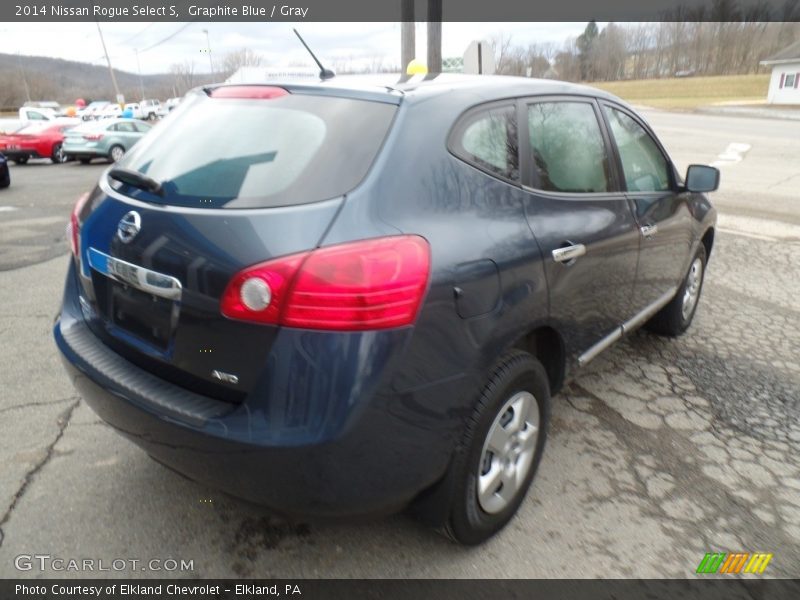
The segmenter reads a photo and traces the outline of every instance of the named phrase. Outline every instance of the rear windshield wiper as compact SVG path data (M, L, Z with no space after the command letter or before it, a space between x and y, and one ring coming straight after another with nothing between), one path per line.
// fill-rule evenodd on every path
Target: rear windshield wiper
M116 180L131 186L159 195L163 195L163 191L162 184L154 179L144 174L134 170L120 167L114 167L109 171L108 176Z

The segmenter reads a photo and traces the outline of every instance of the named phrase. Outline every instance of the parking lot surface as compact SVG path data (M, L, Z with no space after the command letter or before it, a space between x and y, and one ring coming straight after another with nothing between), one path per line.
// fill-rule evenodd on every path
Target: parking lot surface
M35 576L364 577L690 577L707 551L773 553L765 576L800 577L800 214L798 148L800 122L644 111L682 170L690 163L713 163L722 170L722 188L711 196L720 211L719 229L694 327L677 340L638 332L594 360L555 400L549 442L537 479L519 514L505 531L481 547L466 549L451 544L404 515L370 522L294 523L191 482L158 465L100 421L75 394L61 368L51 333L67 263L64 227L76 195L92 186L104 166L34 164L12 167L12 187L0 193L0 225L0 327L3 366L0 377L0 577ZM17 571L14 558L22 554L110 561L172 558L193 561L192 572L141 571L141 563L118 572Z

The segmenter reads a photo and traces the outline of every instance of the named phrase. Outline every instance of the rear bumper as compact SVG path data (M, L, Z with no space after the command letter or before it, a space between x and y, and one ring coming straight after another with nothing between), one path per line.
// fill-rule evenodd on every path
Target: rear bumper
M286 371L307 374L294 380L283 378L281 384L257 388L240 406L197 395L146 372L110 350L91 331L82 318L71 266L61 315L55 325L54 336L75 387L100 417L160 462L193 479L233 495L294 515L338 516L389 513L401 508L442 476L449 462L455 437L463 415L452 406L453 399L468 398L458 380L399 393L379 382L386 381L403 350L410 331L384 332L396 336L388 345L371 345L378 355L370 364L365 364L356 338L351 349L360 360L342 363L309 358L324 365L325 372L309 379L306 365L293 364L315 346L313 337L325 334L298 330L281 332L284 341L275 344L268 363ZM265 380L279 380L279 374L267 371ZM364 378L362 371L378 369Z
M109 153L92 148L78 149L68 148L64 147L63 149L64 155L70 158L80 159L81 158L92 158L107 157Z
M6 158L10 160L14 160L20 158L47 158L42 155L36 150L32 148L21 148L19 149L11 150L5 149L2 151Z

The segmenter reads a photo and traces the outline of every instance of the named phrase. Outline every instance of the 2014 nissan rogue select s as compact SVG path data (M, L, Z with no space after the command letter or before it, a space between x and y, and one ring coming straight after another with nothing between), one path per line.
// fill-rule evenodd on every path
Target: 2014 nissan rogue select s
M387 513L409 506L461 544L476 544L500 530L514 515L528 490L542 455L552 396L575 370L640 324L674 337L688 328L696 312L717 215L704 193L718 188L718 170L693 164L683 180L649 126L627 104L602 91L566 83L519 78L442 75L419 81L338 78L316 82L213 86L196 90L77 202L70 220L72 253L62 308L53 333L75 386L97 414L158 461L195 480L287 514L317 516Z

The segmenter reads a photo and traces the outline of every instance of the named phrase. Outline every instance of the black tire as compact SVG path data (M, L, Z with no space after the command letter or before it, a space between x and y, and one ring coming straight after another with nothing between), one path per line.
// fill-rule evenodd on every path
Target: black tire
M10 177L10 176L5 177L7 178L1 179L0 180L0 189L9 187L11 182Z
M80 164L85 165L90 164L91 160L90 158L80 158L79 160Z
M482 391L444 479L434 488L423 494L412 507L412 511L454 541L466 545L480 544L501 530L513 517L524 499L534 477L543 453L550 410L550 393L548 377L541 363L529 354L521 351L512 351L504 356L494 367L488 382ZM494 461L504 459L493 456L489 446L488 435L509 411L506 404L526 393L532 395L534 401L530 408L538 414L538 435L531 442L532 455L525 473L520 475L521 482L506 503L492 512L485 510L479 497L479 478L490 472ZM497 496L504 484L489 496ZM525 430L531 426L526 418Z
M23 165L27 163L29 159L29 157L25 156L21 156L12 160L19 165Z
M58 143L53 146L51 155L50 160L55 164L60 164L66 162L67 158L62 149L62 144Z
M685 332L692 323L700 299L706 270L707 256L705 246L701 243L692 260L682 283L673 299L646 323L645 328L657 334L675 337ZM700 267L699 279L691 306L684 310L684 299L693 283L693 273L698 263Z

